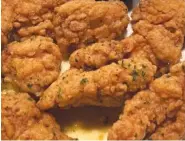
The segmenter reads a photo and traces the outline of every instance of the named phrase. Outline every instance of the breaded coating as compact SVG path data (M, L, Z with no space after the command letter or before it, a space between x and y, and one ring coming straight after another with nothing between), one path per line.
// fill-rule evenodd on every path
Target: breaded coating
M113 126L109 132L108 139L113 140L124 140L131 139L141 140L151 134L164 122L169 119L178 118L179 112L182 108L182 107L185 102L184 100L185 96L185 72L184 68L185 66L185 62L184 62L177 65L173 66L169 74L166 74L152 82L149 90L142 91L138 93L130 100L126 101L123 113L120 118ZM180 119L185 118L185 114L181 114L180 118L179 120L184 124L184 120L180 120ZM184 128L182 128L179 134L184 133ZM178 136L173 136L173 139L179 139ZM184 135L179 136L183 138Z
M185 104L184 104L180 111L177 114L177 118L176 116L175 122L173 119L164 123L161 127L159 127L156 131L150 138L150 139L155 140L180 140L185 139Z
M142 20L148 21L150 23L154 25L158 25L159 24L163 25L166 29L173 33L174 32L176 32L176 30L180 30L184 35L185 33L185 1L183 0L141 0L139 3L138 7L135 8L132 13L132 20L134 23L139 21Z
M34 35L39 35L53 37L53 32L54 28L52 23L53 15L54 8L68 1L69 0L17 0L10 0L12 1L6 0L2 0L2 33L3 44L7 44L9 42L16 40L18 40L23 37L26 37Z
M150 46L151 50L155 56L159 63L160 62L166 64L171 63L169 64L174 64L178 62L180 60L181 54L181 50L183 46L184 41L185 29L185 1L183 0L141 0L138 6L133 10L132 17L133 29L135 34L137 34L141 35L145 38L148 45Z
M132 34L132 35L128 37L121 41L124 43L124 48L129 48L133 50L130 53L129 57L142 58L140 57L148 59L149 61L158 66L159 62L156 57L147 41L144 37L136 33Z
M8 2L8 0L2 0L1 3L1 36L2 44L7 44L8 42L8 34L11 29L12 29L13 25L13 20L14 18L12 12L13 14L12 3Z
M16 83L21 89L22 91L29 92L33 93L37 95L53 82L56 80L60 72L61 59L61 55L59 47L55 44L53 42L51 38L38 36L33 36L30 38L20 42L16 42L16 41L9 44L8 44L7 48L4 49L2 55L2 67L3 75L5 76L4 80L8 82Z
M122 1L106 1L84 0L74 0L72 1L64 4L56 8L55 9L55 16L53 22L53 24L55 28L55 32L56 38L58 44L61 48L61 50L65 52L73 48L78 48L84 45L86 45L93 42L102 40L103 39L114 39L119 36L122 35L126 28L129 22L129 19L127 14L128 12L127 8Z
M99 42L91 45L84 48L79 49L72 53L69 59L71 67L87 69L89 68L91 69L95 68L99 68L110 63L114 61L117 61L122 59L131 52L134 46L132 44L134 43L128 44L129 43L126 39L122 41L115 41L115 40Z
M163 62L164 63L168 63L173 64L177 63L180 59L181 55L181 50L183 46L184 38L184 36L180 30L176 30L176 32L172 33L164 28L163 26L159 25L153 25L149 23L146 21L139 21L138 23L133 26L134 33L141 35L145 38L148 45L149 45L152 52L155 56L156 59Z
M1 98L1 113L1 127L2 125L1 132L1 136L3 140L57 140L66 139L64 140L71 139L68 136L61 132L60 126L56 123L55 119L50 115L46 113L41 113L38 108L37 108L34 100L26 93L17 93L13 91L6 91L2 93Z
M40 109L45 110L50 108L57 104L61 108L69 108L70 106L74 107L86 105L90 105L110 107L116 107L121 105L123 100L124 100L124 96L130 92L135 92L142 89L146 88L149 83L153 80L153 77L156 71L156 67L147 60L145 59L131 58L120 61L118 64L115 63L102 67L99 69L94 71L90 71L86 72L81 70L75 69L71 69L65 72L45 91L37 104Z

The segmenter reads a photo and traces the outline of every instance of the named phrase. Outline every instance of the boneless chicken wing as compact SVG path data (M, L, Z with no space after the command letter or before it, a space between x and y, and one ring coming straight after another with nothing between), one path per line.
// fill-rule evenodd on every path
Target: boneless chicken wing
M129 54L132 50L134 46L134 42L127 42L127 40L119 41L112 40L110 41L106 41L95 43L91 45L84 48L79 49L72 53L69 59L71 67L87 69L94 69L99 68L110 63L114 61L117 61L122 59ZM128 44L129 43L131 44Z
M38 103L39 108L44 109L48 109L52 107L56 104L62 108L66 108L72 106L76 107L86 105L92 105L110 107L115 107L120 106L123 100L125 95L129 92L135 92L142 89L146 88L148 84L152 81L156 70L156 67L149 62L148 60L144 59L131 58L120 61L119 60L119 64L113 63L109 65L102 67L98 70L85 72L86 71L75 69L71 69L63 73L43 94Z
M54 44L52 39L47 37L35 36L20 42L16 42L16 41L9 44L8 44L7 48L4 49L2 55L2 68L3 74L5 78L3 79L7 82L11 82L17 84L18 86L22 91L29 92L33 93L37 95L38 93L42 91L54 81L56 80L60 72L61 56L62 58L59 47L55 44Z
M118 121L112 127L109 132L108 139L114 140L137 139L135 140L145 139L149 135L153 133L152 139L168 139L168 135L173 137L169 139L183 139L184 135L185 125L184 127L185 121L185 114L183 114L184 95L185 95L184 89L185 87L185 71L184 73L185 62L179 64L172 67L170 73L166 74L152 82L149 90L142 91L138 93L130 100L126 101L123 113ZM173 119L176 118L176 122L169 125L163 123L171 119ZM162 133L164 133L163 138L159 137L159 130L163 130ZM172 130L176 128L179 130L178 135ZM181 129L178 128L178 123L181 123ZM173 133L166 132L165 130L173 131ZM165 127L160 127L162 123ZM157 129L156 133L153 132Z
M183 0L142 0L139 4L133 11L132 15L132 19L134 34L138 34L142 36L146 39L148 45L149 45L152 52L155 56L157 61L161 63L169 64L173 64L177 63L180 59L181 55L181 50L183 46L184 41L185 29L185 1Z
M172 33L164 28L162 25L153 25L149 23L146 21L139 21L137 24L133 25L133 29L135 34L138 34L142 36L146 39L146 42L150 48L155 57L158 62L174 64L178 62L180 60L182 47L183 47L184 38L184 34L179 30L175 31L177 32ZM141 50L142 52L142 47ZM152 53L148 54L149 55Z
M65 140L72 139L68 137L68 136L61 132L60 126L56 123L55 119L49 114L40 112L38 108L37 108L34 100L26 93L17 93L13 91L7 90L9 91L4 91L1 96L1 105L2 103L1 110L1 127L2 127L1 131L2 139L5 140L63 140L61 139Z
M2 43L6 45L8 43L14 40L18 40L21 38L30 36L35 35L39 35L53 37L53 31L54 27L52 23L53 15L54 8L68 1L69 0L36 0L32 1L28 0L10 0L12 1L6 0L2 0Z
M176 119L169 120L163 124L158 128L157 129L151 136L150 139L155 140L180 140L185 138L185 106L184 104L179 112L178 112L176 117L174 118Z
M172 32L176 32L174 31L179 30L184 34L185 32L185 1L183 0L142 0L138 3L140 4L133 10L132 17L133 24L134 23L136 23L142 20L146 21L154 25L162 25L168 30Z
M83 0L74 0L72 1L64 4L56 8L55 9L55 14L56 14L53 21L53 24L55 28L55 34L58 45L60 46L62 51L70 50L70 48L75 47L80 47L87 44L104 39L114 39L119 36L122 35L126 28L128 24L129 20L127 13L127 8L122 1L105 1Z

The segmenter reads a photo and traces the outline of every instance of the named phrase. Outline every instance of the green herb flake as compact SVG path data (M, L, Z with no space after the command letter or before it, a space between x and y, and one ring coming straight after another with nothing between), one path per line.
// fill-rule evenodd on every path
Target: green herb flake
M139 73L135 70L133 70L131 74L133 78L133 81L136 81L138 74Z
M62 93L62 90L59 86L58 93L58 97L61 98L62 96L61 97Z
M80 82L81 85L82 83L82 85L87 83L88 81L88 79L87 78L83 78Z
M33 101L33 100L30 96L28 99L29 101Z
M28 83L27 86L27 87L31 89L33 85Z
M145 77L146 73L143 71L141 71L142 78L143 77Z

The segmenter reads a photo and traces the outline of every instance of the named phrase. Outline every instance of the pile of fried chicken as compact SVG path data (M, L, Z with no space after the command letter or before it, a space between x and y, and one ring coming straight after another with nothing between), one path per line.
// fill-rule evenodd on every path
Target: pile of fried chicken
M62 109L85 106L119 107L123 105L122 113L119 118L108 132L108 140L141 140L145 139L160 140L178 140L185 139L185 61L180 61L185 35L185 0L141 0L136 8L132 11L131 20L128 15L128 10L124 3L119 1L71 0L2 0L2 24L1 28L2 50L2 76L3 82L9 82L14 84L19 88L19 92L12 90L3 90L1 97L2 139L11 140L16 140L20 139L29 140L69 140L74 139L64 134L53 116L46 111L58 105ZM69 56L70 69L61 74L61 62ZM128 37L124 38L125 31L130 21L134 32Z

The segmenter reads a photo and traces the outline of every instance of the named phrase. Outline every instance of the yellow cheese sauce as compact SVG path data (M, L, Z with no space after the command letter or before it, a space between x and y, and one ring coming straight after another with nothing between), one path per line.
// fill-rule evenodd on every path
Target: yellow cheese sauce
M109 129L116 120L118 120L120 112L121 112L121 108L113 108L93 107L81 107L79 108L73 108L65 110L56 109L52 109L50 112L55 116L57 121L60 123L61 127L65 133L71 137L76 138L79 140L106 140L107 138L107 133Z

